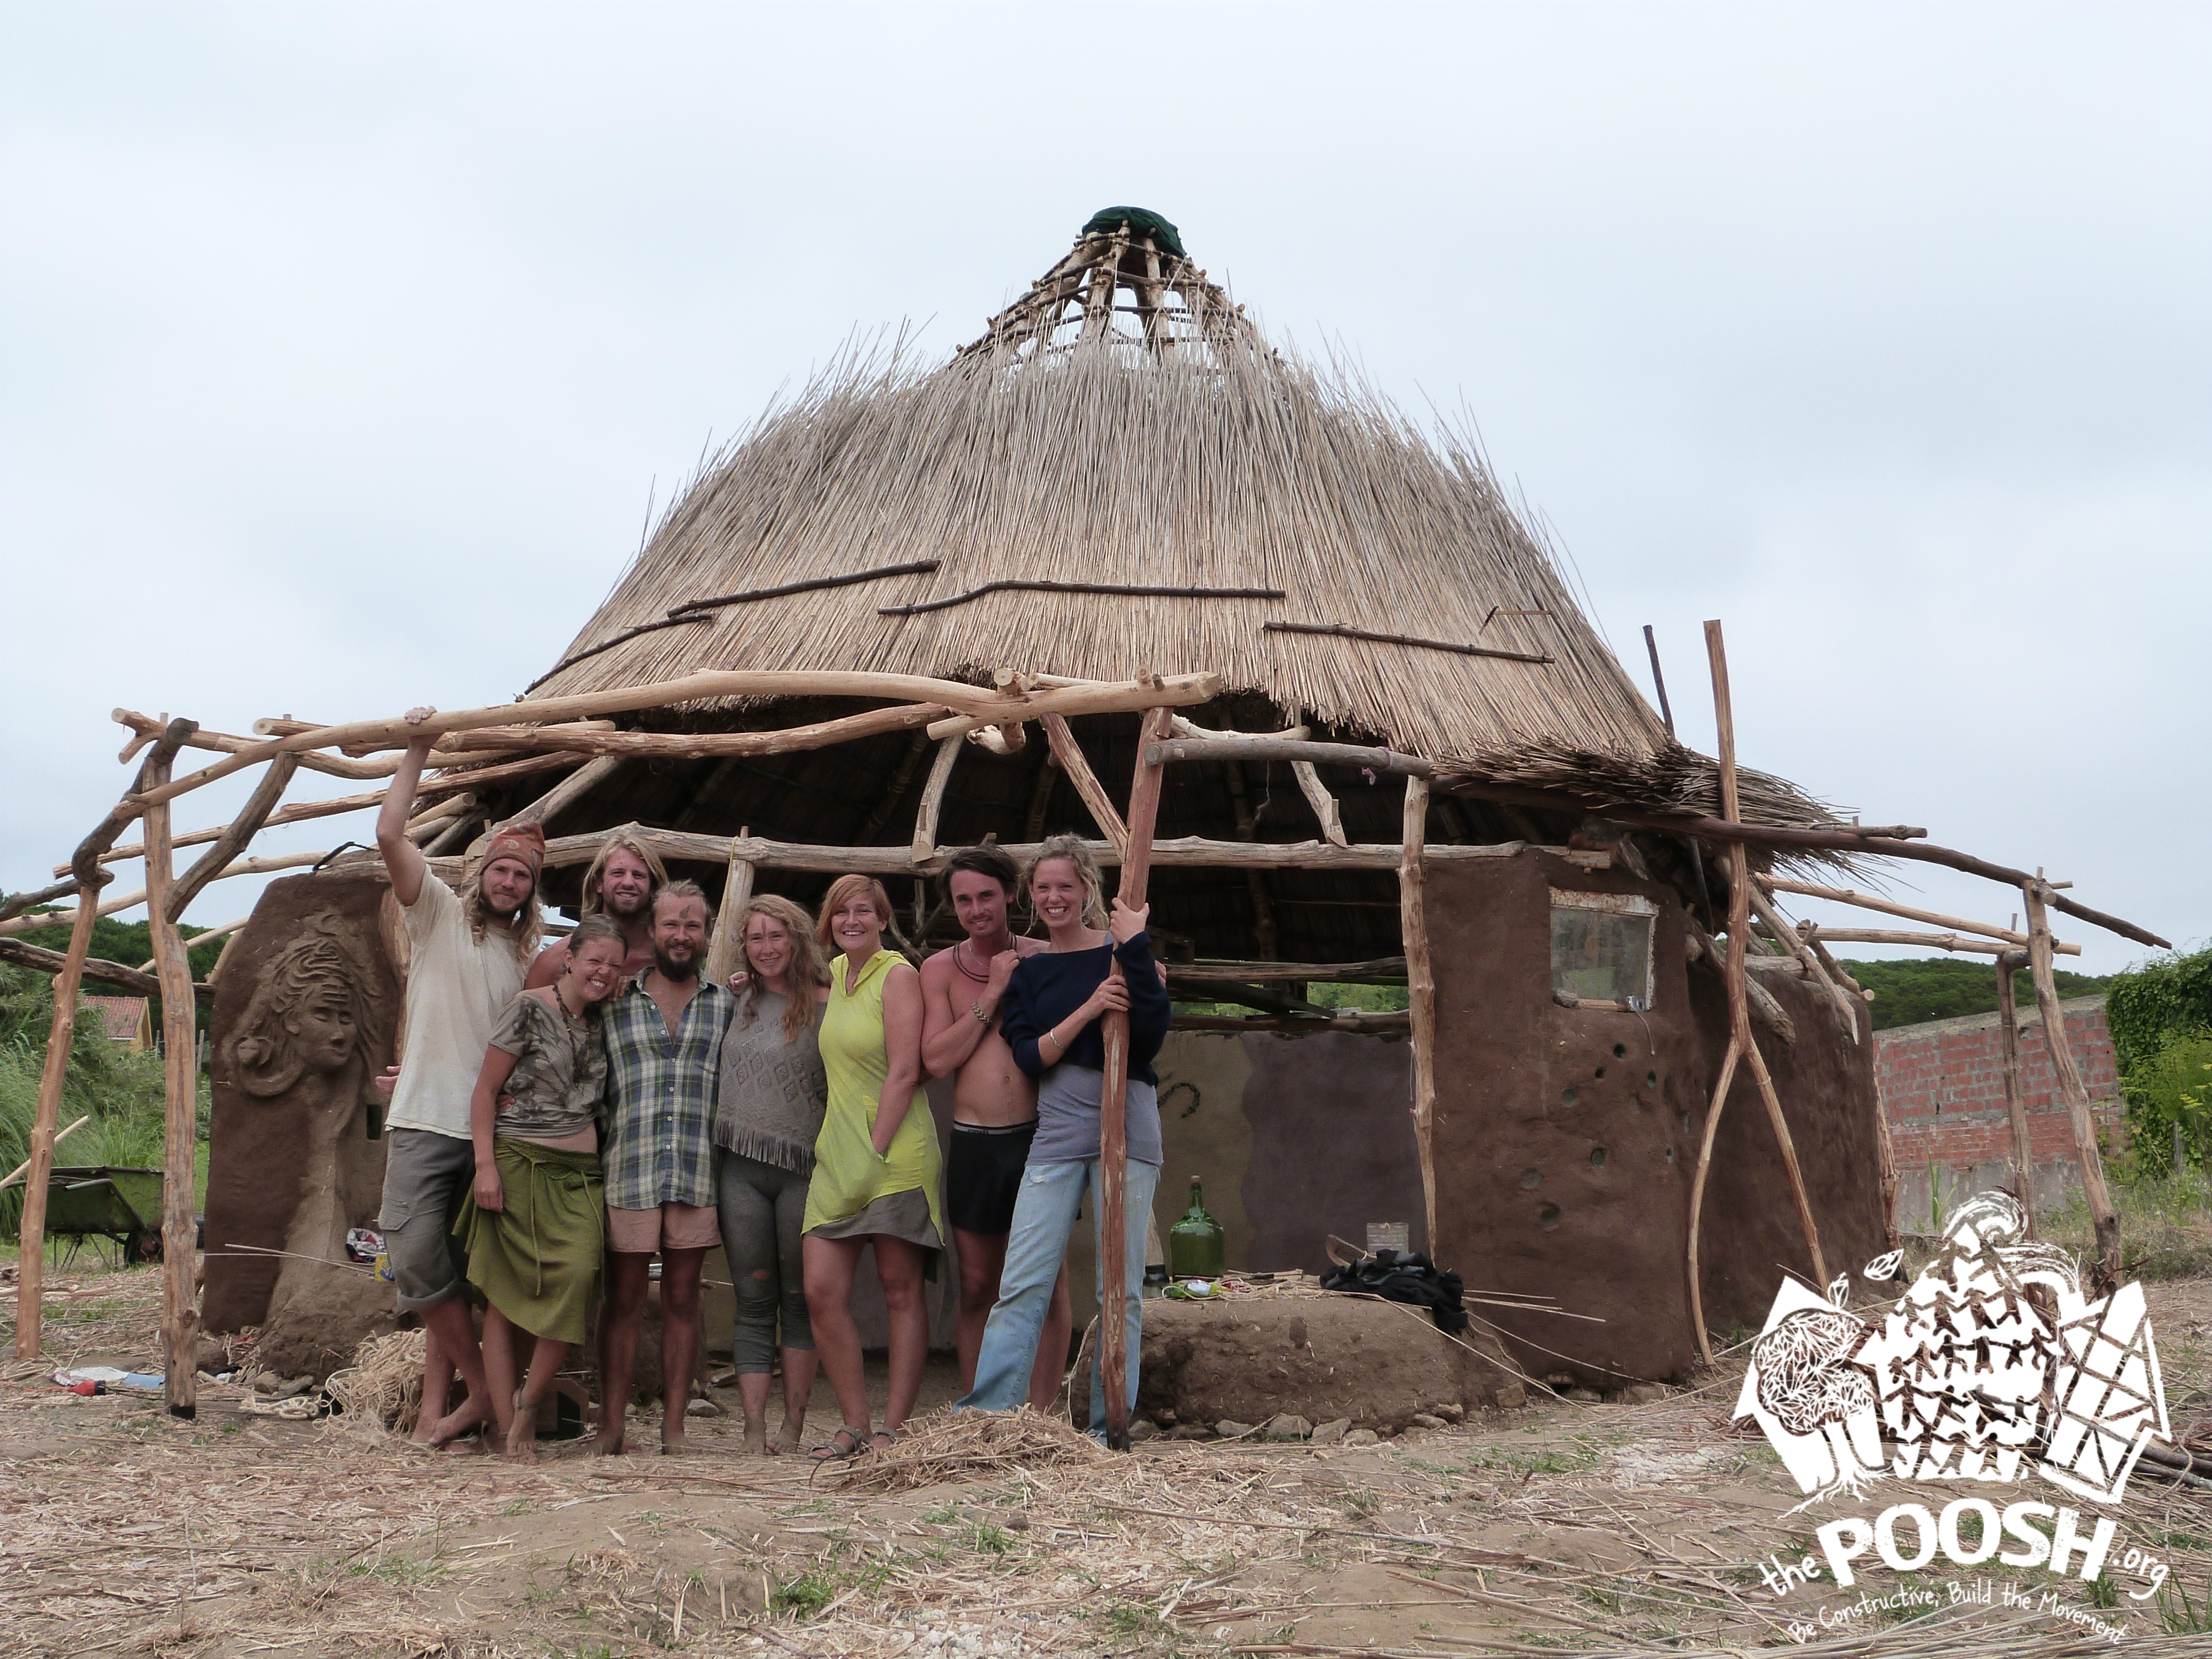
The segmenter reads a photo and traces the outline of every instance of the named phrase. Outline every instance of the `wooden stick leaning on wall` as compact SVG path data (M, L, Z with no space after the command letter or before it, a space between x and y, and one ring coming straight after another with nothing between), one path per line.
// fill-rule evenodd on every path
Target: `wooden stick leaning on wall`
M1064 717L1048 714L1039 718L1052 752L1060 767L1076 788L1095 823L1120 856L1126 854L1129 830L1079 746Z
M1806 968L1807 975L1827 992L1855 1046L1861 1041L1857 1018L1863 1004L1844 991L1800 936L1795 925L1761 895L1755 881L1749 887L1749 907L1753 913Z
M940 740L918 805L915 824L911 841L911 859L917 865L934 854L942 805L951 773L965 745L960 738L948 737Z
M738 848L747 837L747 830L742 828L739 836L731 841L725 886L702 975L711 983L726 984L744 957L742 913L752 897L756 866L740 854Z
M2022 1209L2027 1239L2038 1237L2033 1193L2033 1156L2031 1132L2026 1112L2018 1037L2017 1012L2014 974L2029 961L2027 951L2001 954L1996 963L2005 1095L2013 1140L2016 1194Z
M1426 779L1408 778L1404 799L1402 853L1399 876L1401 929L1406 955L1413 1062L1413 1097L1412 1108L1424 1195L1427 1248L1433 1259L1437 1249L1436 1182L1432 1148L1436 1087L1435 984L1425 921L1424 855L1429 787Z
M19 1358L38 1358L41 1337L45 1223L60 1101L73 1042L82 978L99 911L99 886L110 877L99 867L99 858L137 813L125 798L77 848L71 865L79 885L76 915L64 964L53 980L53 1009L30 1139L30 1166L19 1225L20 1261L16 1352ZM177 752L197 728L192 720L173 720L145 759L133 789L134 794L165 775ZM187 987L179 995L189 1011L193 995Z
M162 1243L165 1396L171 1416L190 1419L196 1414L197 1380L195 1353L198 1328L194 1200L198 1066L195 1005L185 947L176 925L171 849L168 843L170 810L166 802L155 802L145 815L149 933L162 994L166 1095ZM164 761L148 780L158 790L169 767Z
M2116 1288L2122 1266L2119 1222L2106 1183L2087 1090L2071 1051L2052 972L2051 933L2046 907L2053 891L2039 876L2023 885L2028 938L2028 963L2054 1073L2068 1109L2100 1255L2095 1277L2100 1291Z
M1127 1012L1109 1012L1103 1018L1103 1073L1101 1124L1098 1267L1102 1301L1099 1320L1099 1346L1107 1444L1115 1450L1129 1449L1126 1305L1128 1291L1126 1258L1127 1093L1129 1069L1129 1030ZM1132 909L1146 904L1152 844L1163 783L1163 768L1146 760L1150 738L1167 729L1168 712L1161 708L1141 716L1137 763L1129 800L1127 850L1122 861L1117 897ZM1109 971L1120 975L1117 960Z
M1732 1035L1708 1112L1692 1191L1687 1250L1688 1289L1694 1336L1706 1364L1713 1359L1703 1313L1699 1243L1702 1203L1720 1119L1738 1062L1747 1063L1758 1084L1777 1135L1814 1271L1814 1282L1825 1286L1828 1281L1823 1253L1788 1125L1751 1029L1745 966L1749 947L1750 876L1744 843L1733 839L1727 843L1729 868L1729 921L1725 976ZM1721 623L1710 620L1705 625L1715 694L1723 821L1732 825L1739 815L1732 711Z

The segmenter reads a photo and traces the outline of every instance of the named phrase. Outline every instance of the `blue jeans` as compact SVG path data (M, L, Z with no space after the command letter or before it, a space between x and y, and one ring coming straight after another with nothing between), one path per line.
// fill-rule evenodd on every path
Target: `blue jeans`
M1050 1299L1086 1185L1092 1188L1094 1222L1103 1226L1097 1196L1100 1163L1091 1160L1030 1164L1024 1171L1015 1207L997 1301L988 1318L978 1358L974 1389L954 1409L1012 1410L1024 1403ZM1159 1176L1159 1167L1132 1160L1126 1165L1125 1224L1127 1399L1133 1409L1138 1395L1141 1339L1141 1304L1147 1224ZM1091 1376L1091 1432L1103 1437L1105 1411L1101 1366L1102 1342L1095 1353ZM1102 1262L1108 1243L1101 1236L1097 1250Z

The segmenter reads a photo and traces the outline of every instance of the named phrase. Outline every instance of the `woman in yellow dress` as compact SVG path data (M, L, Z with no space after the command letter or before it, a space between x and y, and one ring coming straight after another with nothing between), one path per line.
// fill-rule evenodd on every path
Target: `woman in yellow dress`
M887 1445L914 1410L926 1358L928 1329L922 1282L934 1278L945 1237L939 1212L940 1152L935 1125L921 1087L924 1006L918 972L881 940L892 913L888 894L879 880L848 874L831 884L817 924L824 948L842 951L830 964L831 987L817 1039L830 1090L804 1222L803 1258L805 1295L819 1359L840 1406L844 1426L813 1455L821 1459L851 1455L872 1444ZM889 1384L883 1429L872 1437L862 1353L848 1301L862 1249L872 1244L889 1319Z

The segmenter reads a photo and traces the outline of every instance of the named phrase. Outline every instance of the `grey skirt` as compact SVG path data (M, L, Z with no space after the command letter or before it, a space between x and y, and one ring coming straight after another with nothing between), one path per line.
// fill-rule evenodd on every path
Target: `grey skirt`
M811 1228L806 1236L831 1239L854 1239L877 1236L892 1237L915 1245L925 1251L925 1278L933 1283L938 1277L938 1261L945 1248L931 1215L927 1197L921 1188L913 1188L877 1198L854 1216Z

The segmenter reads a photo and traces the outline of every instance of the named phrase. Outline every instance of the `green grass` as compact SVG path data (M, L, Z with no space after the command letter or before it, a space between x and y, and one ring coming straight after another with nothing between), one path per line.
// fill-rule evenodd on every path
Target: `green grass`
M2112 1182L2111 1190L2119 1220L2124 1262L2130 1274L2148 1279L2185 1279L2212 1273L2212 1182L2201 1170L2191 1168L2178 1175L2170 1173ZM2094 1250L2094 1230L2085 1199L2076 1194L2059 1212L2043 1218L2047 1236L2086 1255Z

